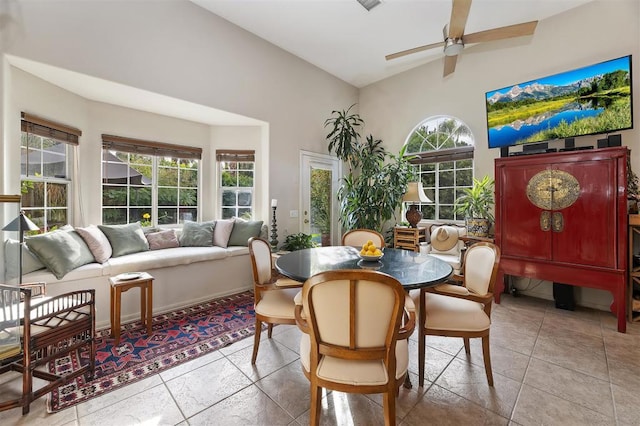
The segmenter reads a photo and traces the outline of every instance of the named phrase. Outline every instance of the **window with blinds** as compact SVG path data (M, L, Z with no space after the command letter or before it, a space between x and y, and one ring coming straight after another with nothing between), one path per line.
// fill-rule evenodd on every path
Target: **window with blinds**
M162 225L176 225L188 220L197 221L199 209L199 167L203 149L103 134L102 181L102 224L122 224L140 221L143 226Z
M252 219L254 215L255 164L255 151L247 150L216 150L216 157L219 173L219 195L220 217L224 219L236 217L247 219Z
M40 227L41 232L53 230L71 222L70 214L71 208L70 192L72 180L72 160L75 146L78 145L82 132L78 129L24 112L21 112L21 181L22 207L28 217Z

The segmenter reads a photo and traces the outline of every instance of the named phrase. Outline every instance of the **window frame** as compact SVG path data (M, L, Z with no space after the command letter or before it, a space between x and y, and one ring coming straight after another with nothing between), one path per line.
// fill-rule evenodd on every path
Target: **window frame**
M410 158L410 162L417 168L416 172L422 183L426 194L432 202L428 203L416 203L423 214L423 220L431 222L464 223L464 218L458 217L454 209L455 201L464 189L472 186L474 171L475 138L468 125L458 118L453 116L438 115L428 117L415 126L405 140L405 147L411 142L414 135L423 139L421 149L425 144L428 135L435 134L440 122L454 119L457 125L448 136L449 140L460 128L466 140L453 142L454 147L445 147L445 143L440 145L438 136L435 143L431 145L433 149L416 152L405 152L405 156ZM441 183L441 179L448 170L453 171L453 185L445 187ZM445 189L453 189L453 198L452 202L441 201L442 193ZM470 170L469 177L463 178L466 182L460 182L459 175ZM434 126L432 134L428 131L429 125ZM445 208L451 212L443 218ZM442 169L448 163L452 163L448 169ZM403 215L406 211L407 206L403 206ZM470 160L469 166L462 163ZM431 180L426 176L433 175ZM421 129L424 134L418 134Z
M143 226L156 226L179 227L186 220L199 221L201 213L201 182L202 176L201 169L202 163L201 159L202 149L179 145L175 145L103 134L103 143L101 164L102 194L101 211L103 223L116 224L140 221ZM128 170L123 182L107 182L108 165L116 162L108 156L116 157L117 161L123 163L129 168L138 172L140 177L140 183L132 183L132 176ZM105 205L105 187L125 188L126 204ZM131 204L132 188L145 188L147 184L150 191L149 204ZM175 204L167 204L159 205L160 192L167 189L175 189ZM110 210L125 209L126 221L118 220L105 220L105 214ZM175 184L168 184L162 180L160 172L164 169L176 169ZM195 205L182 204L182 191L192 191L195 195ZM182 177L184 172L195 173L195 186L182 185L183 181ZM170 222L163 222L158 219L170 210L175 210L175 218ZM150 168L150 178L146 177L143 172L139 172L134 166ZM140 162L131 162L132 158L142 158ZM174 163L166 164L161 164L168 159ZM145 178L150 179L150 183L144 184ZM144 217L148 213L150 217Z
M21 162L20 180L22 200L22 209L29 218L40 227L42 233L73 222L73 187L75 148L79 143L79 137L83 134L79 129L33 115L22 111L21 116L21 128L20 151L26 153L26 165ZM47 151L45 147L47 141L52 141L64 147L62 153L54 152L64 158L64 174L49 176L43 173L47 163L44 155ZM33 142L32 138L38 138L38 147L34 148L34 152L40 152L38 163L39 172L30 173L29 156ZM41 206L29 206L30 190L42 184ZM64 185L64 205L54 205L50 194L57 192L52 189L56 185ZM53 220L54 213L64 211L63 219ZM41 217L35 217L34 213L39 211L43 212ZM33 199L38 199L38 193L32 192ZM34 184L31 188L27 181Z
M218 207L218 214L221 219L241 218L255 220L255 200L256 174L255 151L251 150L216 150L217 171ZM223 172L233 170L237 171L235 186L223 185ZM252 186L240 186L241 172L251 172L252 178ZM235 204L231 205L225 205L225 192L235 191ZM250 205L240 205L240 192L249 193ZM234 168L227 168L228 163L233 163L237 166ZM244 168L239 166L243 164L252 166L249 168ZM233 214L229 217L228 210L233 210ZM248 210L249 217L245 216ZM241 210L244 210L241 214Z

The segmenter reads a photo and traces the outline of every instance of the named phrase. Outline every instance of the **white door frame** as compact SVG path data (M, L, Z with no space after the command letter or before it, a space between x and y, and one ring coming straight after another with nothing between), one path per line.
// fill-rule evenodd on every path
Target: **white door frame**
M310 176L308 172L312 165L319 168L333 171L332 189L331 236L331 244L337 244L340 235L339 206L337 195L338 190L342 176L342 162L336 157L331 155L316 153L308 151L300 150L300 203L299 228L301 232L310 233L309 224L304 221L309 218L310 204L309 184Z

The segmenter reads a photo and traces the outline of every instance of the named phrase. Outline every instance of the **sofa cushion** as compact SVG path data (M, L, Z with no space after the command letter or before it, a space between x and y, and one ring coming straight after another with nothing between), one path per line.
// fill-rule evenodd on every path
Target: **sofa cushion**
M146 234L147 241L149 242L149 246L150 250L154 250L172 248L178 247L180 246L175 230L171 229L154 232Z
M59 279L63 277L70 271L95 260L88 247L80 235L74 231L61 231L59 230L26 238L26 243L29 248L48 269Z
M178 247L161 250L141 252L118 257L112 257L106 264L103 274L113 276L124 272L143 271L180 265L184 265L203 261L223 259L229 256L227 250L219 247Z
M232 232L234 224L234 220L217 220L214 228L213 243L216 246L226 248L228 245L229 238Z
M106 235L112 247L113 252L111 256L117 257L133 253L149 250L149 245L139 222L120 225L98 225L99 229Z
M85 242L89 248L96 261L99 263L103 263L111 257L112 253L112 248L110 242L101 230L95 225L90 225L87 227L82 228L80 227L75 229Z
M261 230L263 221L247 221L240 219L235 219L232 231L229 238L228 246L248 246L248 240L253 237L259 237Z
M207 246L212 246L213 244L214 228L215 222L212 221L199 223L191 221L185 221L183 225L182 232L180 239L180 246L186 247Z
M9 281L18 277L20 273L19 268L19 247L22 246L22 271L23 275L38 270L46 268L46 266L38 259L36 255L31 252L25 244L21 245L19 241L11 239L7 239L4 246L5 262L5 280Z
M43 269L23 275L23 282L44 282L48 284L71 281L84 280L90 279L96 277L101 277L103 274L104 267L108 263L101 264L95 262L84 265L70 271L61 279L56 278L53 273L46 269Z

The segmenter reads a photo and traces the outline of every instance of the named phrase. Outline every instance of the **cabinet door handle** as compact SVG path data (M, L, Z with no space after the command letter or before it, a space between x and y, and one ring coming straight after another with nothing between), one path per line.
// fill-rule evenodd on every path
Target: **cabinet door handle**
M540 229L545 232L550 230L551 226L551 215L549 211L543 210L540 215Z
M560 212L554 212L552 216L552 230L555 232L562 232L564 228L564 223L563 214Z

